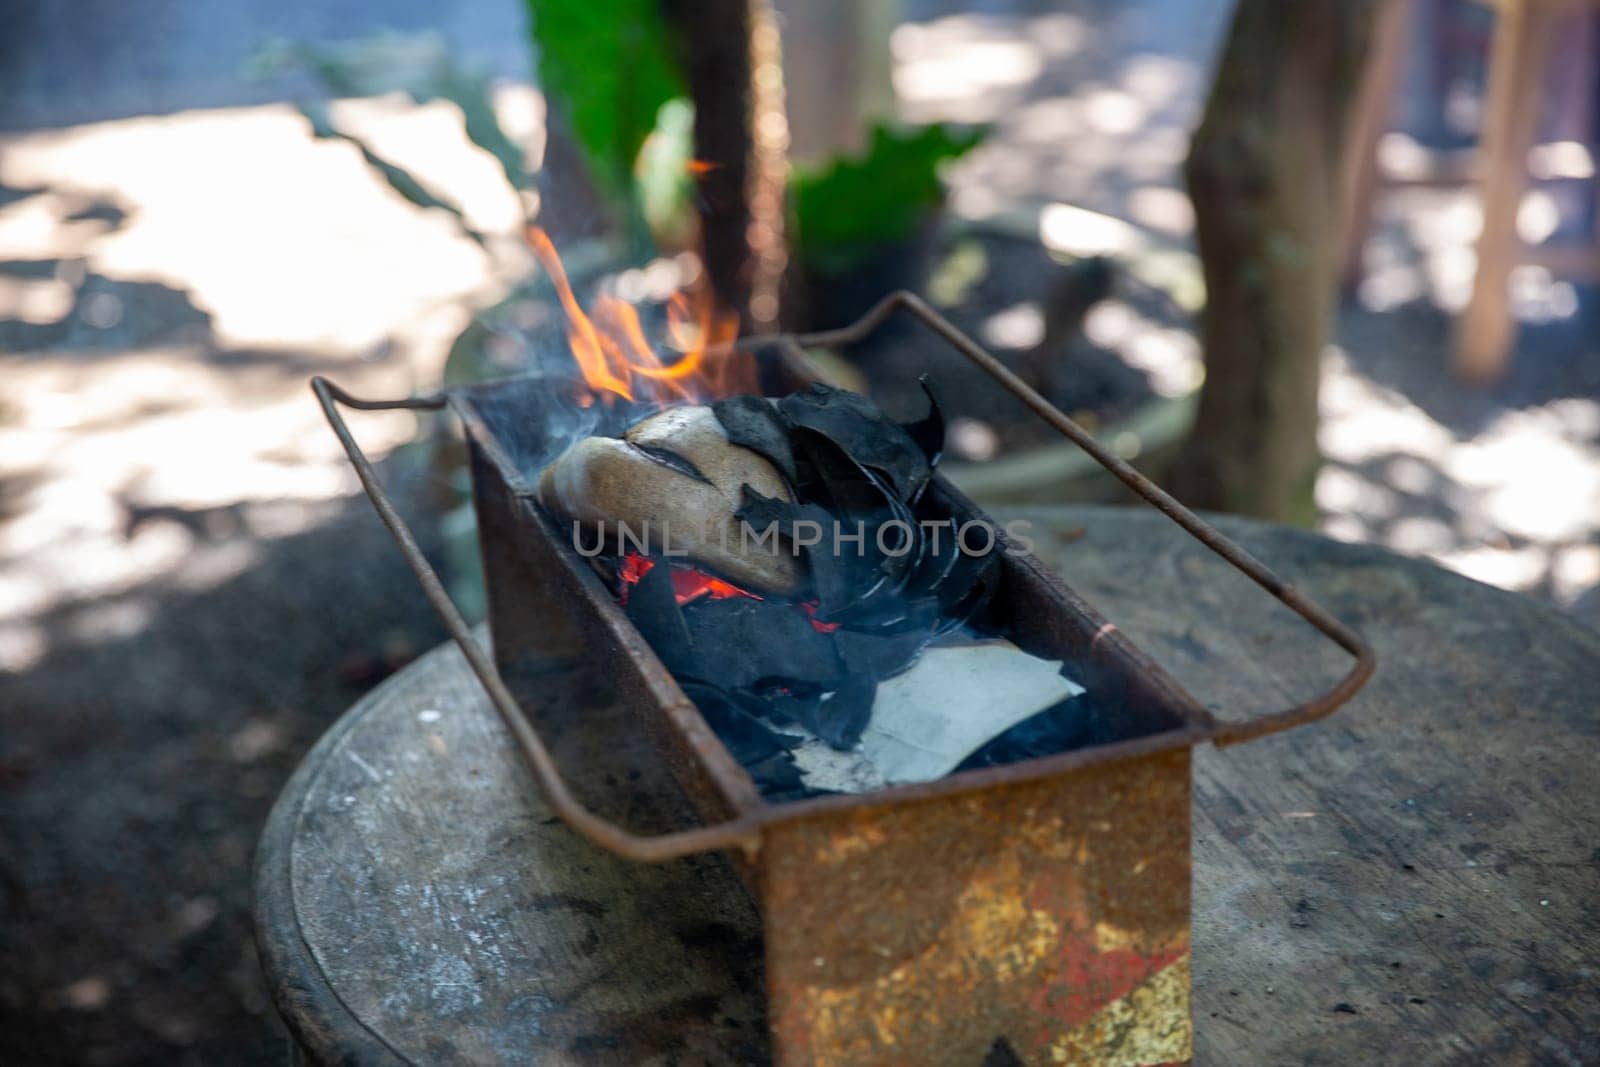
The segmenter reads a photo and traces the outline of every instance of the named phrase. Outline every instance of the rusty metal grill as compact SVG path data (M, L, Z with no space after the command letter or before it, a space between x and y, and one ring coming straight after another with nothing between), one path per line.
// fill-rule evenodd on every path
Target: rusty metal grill
M911 314L1133 490L1356 658L1337 685L1308 703L1243 722L1218 719L1034 559L1007 555L997 601L1005 635L1030 653L1061 660L1140 728L1127 740L866 794L767 804L556 524L536 508L534 492L478 409L509 383L492 383L399 401L360 401L319 377L312 386L380 515L520 747L546 800L572 828L606 850L651 863L711 850L732 850L763 908L773 1044L782 1063L979 1062L1000 1046L1025 1062L1175 1062L1189 1059L1188 1010L1190 746L1237 743L1321 718L1349 699L1374 671L1374 653L1356 634L1116 456L913 294L898 292L846 330L738 342L760 360L765 391L778 395L810 384L803 349L856 345L897 313ZM704 824L648 836L626 830L580 801L502 674L534 654L603 667L603 696L629 709L652 737ZM478 645L345 425L339 405L365 410L451 408L466 426L489 598L493 658ZM932 491L956 518L982 518L982 512L941 478Z

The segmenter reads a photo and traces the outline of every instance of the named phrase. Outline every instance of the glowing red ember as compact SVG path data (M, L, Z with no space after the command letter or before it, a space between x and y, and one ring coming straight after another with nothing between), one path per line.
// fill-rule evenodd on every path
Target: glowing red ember
M683 605L706 595L715 600L738 596L759 600L763 598L724 580L687 566L672 566L671 576L677 603ZM620 600L625 606L631 588L653 568L655 561L630 550L625 556L620 571L622 586Z
M817 601L804 601L798 605L807 616L813 628L822 633L830 633L839 629L841 623L819 621L815 617L819 607Z
M671 577L677 604L683 605L703 597L714 599L740 597L761 600L766 598L689 566L671 565ZM630 550L624 557L619 572L622 585L619 594L620 603L626 606L632 588L655 566L656 561ZM817 601L802 601L796 605L807 617L812 627L821 633L830 633L838 629L840 624L816 620Z

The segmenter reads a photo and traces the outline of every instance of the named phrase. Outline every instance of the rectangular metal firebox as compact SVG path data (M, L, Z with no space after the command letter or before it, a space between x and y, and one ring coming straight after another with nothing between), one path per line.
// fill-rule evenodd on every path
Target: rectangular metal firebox
M1059 661L1121 725L1118 740L1057 755L874 792L769 805L648 646L565 530L537 507L530 477L491 428L505 424L492 410L529 403L528 383L512 381L456 390L408 406L452 407L466 424L493 639L493 664L478 649L343 425L336 402L372 408L319 381L318 393L377 506L519 742L547 798L575 829L616 853L651 862L718 848L731 851L761 905L774 1056L782 1064L1174 1063L1190 1059L1190 747L1200 742L1233 743L1322 716L1347 699L1372 672L1373 656L1362 640L1114 457L916 298L898 293L856 326L824 335L773 339L751 347L768 396L809 386L802 345L851 345L902 308L912 312L1128 484L1357 657L1350 674L1313 703L1245 723L1220 721L1031 556L1006 553L994 602L994 620L1004 636L1038 657ZM572 700L541 700L538 694L580 691L584 700L626 709L626 719L649 733L704 825L683 829L656 813L626 813L664 833L638 837L595 813L604 792L561 777L545 738L571 725ZM933 501L959 523L984 515L941 478ZM566 664L568 690L528 675Z

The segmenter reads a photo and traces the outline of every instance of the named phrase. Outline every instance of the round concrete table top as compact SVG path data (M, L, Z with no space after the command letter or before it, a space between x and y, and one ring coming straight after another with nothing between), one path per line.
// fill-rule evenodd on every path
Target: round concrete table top
M1592 1062L1600 1058L1600 927L1594 909L1600 861L1600 636L1550 608L1414 560L1273 525L1220 518L1221 528L1366 636L1379 652L1379 673L1350 705L1324 721L1234 749L1197 751L1194 772L1193 1005L1199 1063ZM624 862L581 840L550 815L458 651L437 649L354 705L310 753L280 799L264 835L258 861L258 938L272 990L305 1058L313 1062L751 1063L766 1058L759 918L730 866L714 855L653 867ZM1146 509L1050 508L999 515L1033 520L1035 552L1221 716L1236 717L1289 705L1320 690L1346 666L1342 654L1164 518ZM640 817L674 801L637 782Z

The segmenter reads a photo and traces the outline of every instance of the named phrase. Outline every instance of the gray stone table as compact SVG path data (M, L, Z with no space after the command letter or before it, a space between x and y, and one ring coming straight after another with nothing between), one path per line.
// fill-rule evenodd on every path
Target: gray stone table
M1323 722L1225 751L1200 750L1195 767L1193 991L1197 1063L1596 1063L1600 1049L1600 636L1546 606L1386 552L1270 525L1223 520L1221 527L1370 638L1381 658L1377 676L1349 706ZM759 921L727 865L713 856L658 867L627 864L579 840L548 814L458 652L442 648L407 668L353 707L308 756L276 806L258 854L258 942L278 1007L311 1062L749 1063L765 1058ZM1036 552L1217 712L1233 717L1288 705L1328 684L1346 664L1341 654L1160 516L1147 510L1072 508L1007 513L1035 521ZM668 804L648 777L630 784L639 817Z

